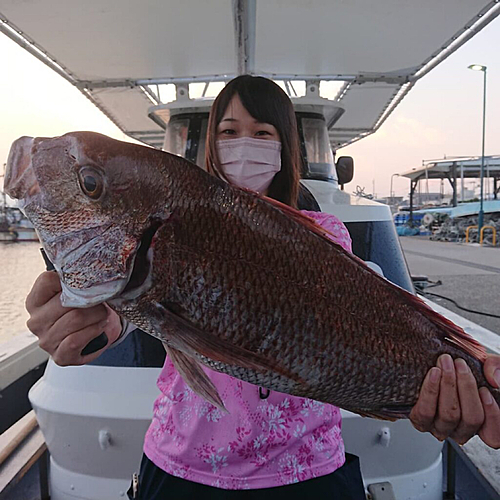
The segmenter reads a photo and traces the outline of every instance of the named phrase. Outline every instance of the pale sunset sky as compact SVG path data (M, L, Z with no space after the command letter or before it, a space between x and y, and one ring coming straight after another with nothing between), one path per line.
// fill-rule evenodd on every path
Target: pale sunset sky
M471 40L419 81L376 133L346 148L339 150L338 155L352 155L355 161L355 178L345 189L351 192L360 184L369 193L375 192L378 196L389 196L390 176L421 166L423 160L454 156L481 155L483 73L466 69L469 64L479 64L488 66L487 86L486 155L500 154L500 18L497 18ZM5 163L11 143L20 136L54 136L75 130L92 130L123 140L129 139L78 91L62 78L5 36L0 33L0 52L2 59L0 86L0 164ZM409 189L409 180L394 177L394 189L396 196L407 196ZM432 181L429 191L439 191L439 181Z

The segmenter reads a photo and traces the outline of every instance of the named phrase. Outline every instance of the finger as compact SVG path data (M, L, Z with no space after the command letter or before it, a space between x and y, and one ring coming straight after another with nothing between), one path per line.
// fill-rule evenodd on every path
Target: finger
M48 352L53 353L63 341L67 337L75 333L88 327L107 320L108 312L104 305L98 305L87 309L65 308L65 313L56 320L45 335L40 337L40 347Z
M30 331L40 338L43 338L45 334L49 331L57 320L67 313L71 309L65 308L61 305L60 297L60 293L58 293L45 303L31 310L29 321L27 321L27 326Z
M457 387L461 412L460 422L458 426L450 436L460 444L463 444L476 434L482 426L484 422L484 414L483 407L479 393L476 380L466 362L462 359L458 359L454 362L457 379Z
M498 405L487 388L482 387L479 391L485 414L485 421L479 433L479 437L489 446L495 449L500 449L500 410Z
M100 304L86 309L75 308L66 310L66 313L55 322L51 330L54 332L54 336L59 338L60 341L69 334L82 330L97 323L100 323L106 320L108 316L108 312L104 305Z
M456 376L453 360L449 354L444 354L438 360L438 366L442 369L439 397L437 417L434 423L436 432L434 435L439 439L446 439L456 429L460 421L461 411L458 395Z
M95 353L85 356L80 355L82 351L90 341L100 335L106 326L107 320L90 325L64 338L55 351L53 355L53 359L55 363L61 366L76 365L82 365L90 362L101 354L104 347Z
M483 368L484 374L487 380L492 386L496 388L500 388L500 356L494 355L489 355L486 360Z
M434 366L427 374L422 385L417 403L413 408L410 414L410 419L415 428L422 432L427 432L432 430L434 421L436 414L439 397L441 374L441 370Z
M25 304L27 311L31 314L32 311L42 306L55 296L61 292L61 285L58 274L54 272L43 272L37 279L26 299Z

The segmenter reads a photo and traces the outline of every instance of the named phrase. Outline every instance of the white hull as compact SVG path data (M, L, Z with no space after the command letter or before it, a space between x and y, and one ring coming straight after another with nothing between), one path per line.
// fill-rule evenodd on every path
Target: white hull
M61 368L50 360L44 376L30 391L30 398L51 455L51 474L52 500L74 498L94 500L120 499L129 486L132 473L138 471L145 434L151 420L153 403L158 394L155 383L160 370L151 368L126 368L89 366Z
M52 500L65 500L71 498L90 500L119 500L129 487L132 473L138 471L144 436L151 419L153 403L158 394L155 381L161 370L150 368L117 368L89 366L62 368L49 361L45 375L30 391L30 398L51 454ZM442 496L442 475L441 444L430 435L417 432L408 421L386 422L365 418L343 411L343 435L347 450L359 456L365 485L385 481L390 481L398 498L429 500L440 500Z

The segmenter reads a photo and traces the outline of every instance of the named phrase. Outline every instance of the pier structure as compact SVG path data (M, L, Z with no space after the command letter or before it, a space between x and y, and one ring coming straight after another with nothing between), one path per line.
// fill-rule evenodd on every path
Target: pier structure
M413 220L414 204L415 194L420 181L434 179L447 179L451 185L452 191L452 207L458 206L458 181L460 178L461 186L461 193L463 196L465 179L476 178L480 179L481 169L481 156L473 157L455 157L436 160L430 160L424 161L421 167L410 170L398 175L410 179L410 220ZM494 201L499 198L500 188L500 155L485 156L484 180L493 178L493 189L492 193Z

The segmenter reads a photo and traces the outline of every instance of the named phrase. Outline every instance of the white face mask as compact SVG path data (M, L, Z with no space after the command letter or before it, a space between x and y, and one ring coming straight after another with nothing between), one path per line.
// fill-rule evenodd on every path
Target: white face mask
M261 193L267 190L277 172L281 171L281 143L277 141L243 137L238 139L220 140L216 143L219 160L224 174L230 183L239 187L246 188Z

